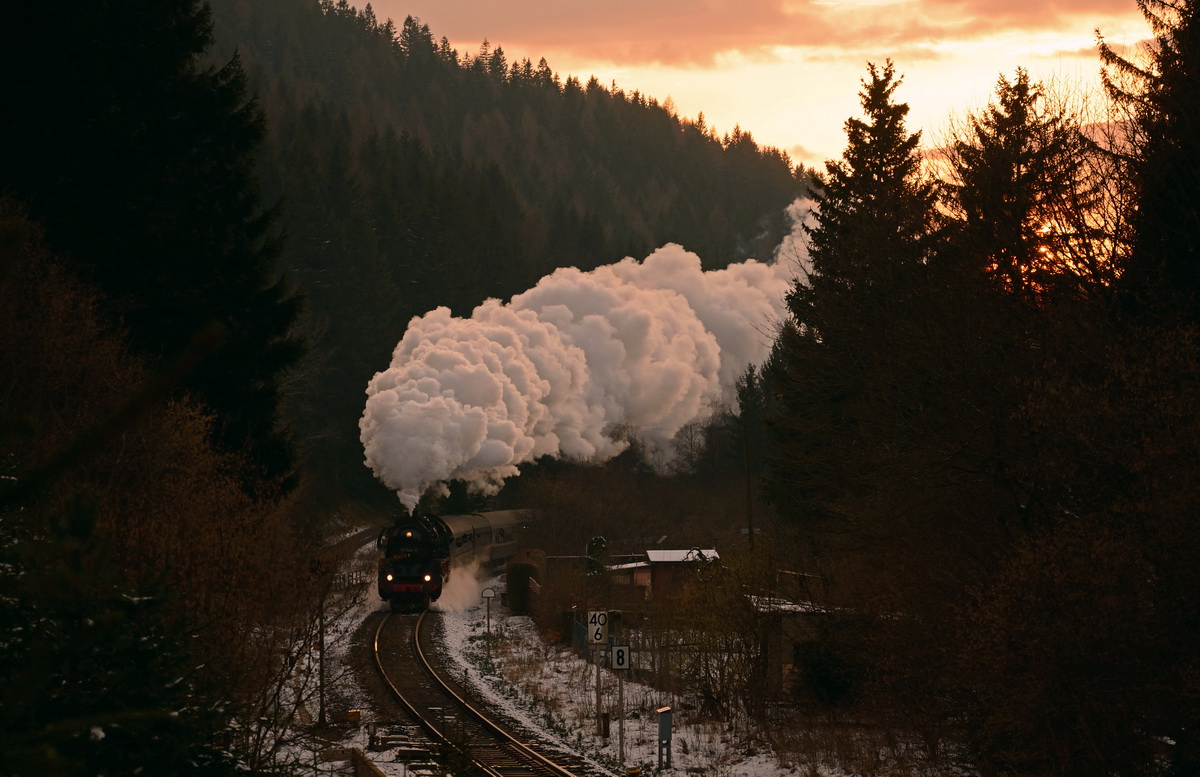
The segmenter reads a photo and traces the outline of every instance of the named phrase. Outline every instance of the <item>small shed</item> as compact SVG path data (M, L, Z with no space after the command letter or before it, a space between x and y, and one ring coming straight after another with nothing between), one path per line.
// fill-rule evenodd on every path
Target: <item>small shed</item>
M632 586L641 590L641 599L646 600L667 595L673 591L678 584L680 573L695 564L719 560L719 555L716 549L691 548L671 550L647 550L642 553L643 558L607 567L617 585Z
M824 627L831 613L831 609L803 600L796 600L775 596L752 596L748 599L760 617L768 621L765 633L769 635L767 646L767 673L769 686L779 693L793 693L798 685L805 684L811 679L805 676L805 668L819 648Z

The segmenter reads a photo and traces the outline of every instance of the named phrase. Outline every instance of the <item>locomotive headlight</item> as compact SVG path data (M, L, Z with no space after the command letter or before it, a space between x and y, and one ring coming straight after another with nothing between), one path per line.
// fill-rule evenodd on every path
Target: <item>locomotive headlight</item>
M386 575L386 579L389 583L393 580L393 575L389 573L389 574Z
M427 574L424 577L425 582L430 582L432 579L431 575Z

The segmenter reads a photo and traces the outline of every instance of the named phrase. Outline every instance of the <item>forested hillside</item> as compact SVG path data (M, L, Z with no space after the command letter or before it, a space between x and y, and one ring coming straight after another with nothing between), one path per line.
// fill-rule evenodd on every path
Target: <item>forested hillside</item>
M487 297L511 297L561 265L588 269L629 256L640 258L665 242L677 242L700 255L710 269L753 256L767 258L786 230L784 207L800 193L803 176L779 150L758 147L751 135L737 129L721 139L700 121L683 120L654 98L553 72L547 62L508 62L502 48L482 43L478 53L458 53L417 20L384 20L342 2L216 0L214 7L217 62L238 52L266 114L267 136L259 165L267 199L280 198L287 236L284 266L307 295L313 353L297 391L293 417L307 448L308 476L323 494L350 485L360 494L377 488L363 466L357 428L366 381L381 368L410 318L443 304L462 316Z

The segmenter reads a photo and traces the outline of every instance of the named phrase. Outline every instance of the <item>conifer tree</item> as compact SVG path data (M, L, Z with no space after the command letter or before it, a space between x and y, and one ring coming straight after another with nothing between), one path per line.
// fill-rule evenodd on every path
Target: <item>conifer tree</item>
M925 260L932 230L931 216L935 193L932 183L921 176L918 152L920 132L909 134L904 125L909 106L894 101L894 92L902 84L890 59L883 68L869 64L870 80L864 79L860 100L866 119L850 118L845 125L848 143L841 161L826 162L827 175L818 183L816 225L810 231L814 284L826 280L860 286L871 283L873 274L890 266L910 266Z
M1135 311L1169 320L1200 321L1200 232L1195 228L1200 221L1200 12L1192 0L1138 0L1138 5L1151 26L1153 41L1144 48L1144 62L1123 57L1107 43L1101 43L1101 55L1106 65L1105 80L1110 95L1129 110L1132 118L1128 148L1138 206L1134 218L1134 245L1121 282L1126 300Z
M410 64L419 66L434 61L437 55L437 50L428 24L422 24L420 20L408 15L404 21L397 39L397 44L401 53Z
M1086 144L1077 127L1064 110L1050 105L1043 84L1031 82L1027 71L1020 67L1012 81L1002 75L998 80L995 99L982 113L969 117L965 130L952 142L949 153L948 203L956 218L953 242L958 257L970 256L968 262L1022 302L1030 302L1056 287L1073 286L1078 273L1093 281L1098 268L1091 249L1100 237L1090 213L1098 197L1084 165Z
M871 715L905 721L899 727L924 737L932 750L960 712L945 692L952 642L953 607L963 593L961 581L978 568L995 539L994 504L1001 500L979 470L976 446L991 439L978 432L994 419L979 414L979 403L992 400L977 342L974 317L965 328L959 316L975 297L958 293L971 285L938 260L943 247L934 185L921 170L917 134L905 130L906 106L893 100L899 82L890 62L883 68L871 67L861 93L864 118L847 121L848 146L841 160L827 163L810 237L811 272L797 283L788 298L790 317L781 330L766 373L776 403L769 418L771 449L765 491L769 500L807 535L813 557L827 577L829 595L850 606L830 624L828 656L837 668L837 696L845 700L872 695Z
M772 362L779 403L776 423L778 452L772 489L777 503L787 511L823 515L834 492L844 484L846 462L836 453L870 411L870 385L881 378L882 363L894 359L888 352L898 336L906 301L913 295L935 242L934 185L921 174L918 153L919 133L907 133L904 121L909 106L892 100L900 82L890 61L882 68L871 64L860 95L865 119L852 118L846 122L848 145L841 160L826 162L827 174L817 183L815 226L809 229L811 273L795 285L787 300L791 317L781 331Z

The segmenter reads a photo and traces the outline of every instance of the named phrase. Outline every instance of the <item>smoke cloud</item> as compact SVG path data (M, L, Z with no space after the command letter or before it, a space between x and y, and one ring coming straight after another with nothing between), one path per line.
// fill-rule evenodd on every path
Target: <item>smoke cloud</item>
M460 478L483 493L494 493L519 465L545 455L601 462L621 452L629 442L612 437L614 429L626 429L664 462L670 455L670 441L685 424L706 417L713 399L733 400L735 381L750 364L760 364L768 355L786 294L803 259L803 245L792 240L781 246L773 264L749 260L718 271L703 271L698 256L670 243L639 262L631 258L587 272L561 268L506 304L492 298L476 308L469 319L455 317L443 306L413 319L393 353L390 366L370 380L360 434L369 468L412 509L426 489ZM803 208L789 209L795 224L805 217Z

